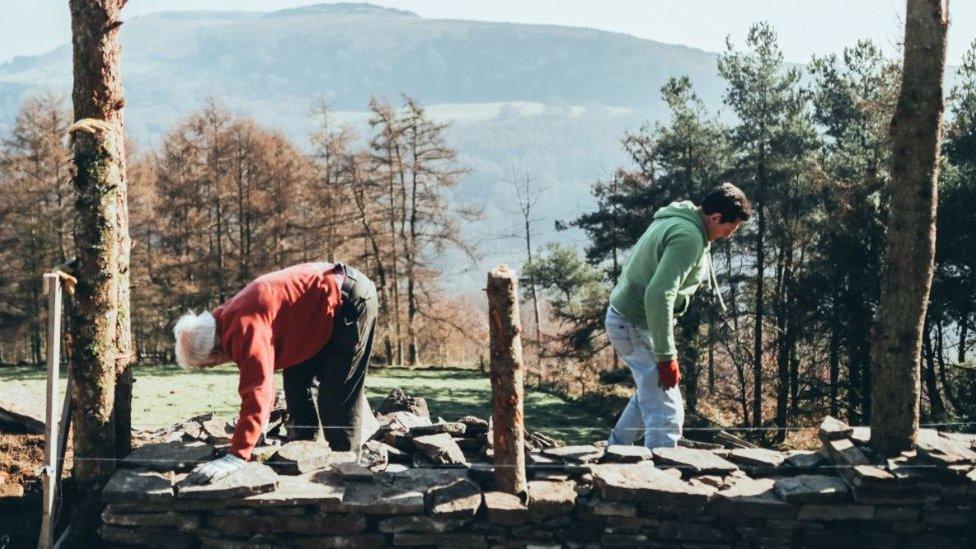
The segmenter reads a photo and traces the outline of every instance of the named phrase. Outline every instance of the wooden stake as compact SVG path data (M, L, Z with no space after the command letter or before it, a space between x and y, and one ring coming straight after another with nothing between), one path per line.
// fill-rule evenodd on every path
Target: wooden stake
M57 391L59 382L61 310L62 303L60 281L59 275L47 272L44 276L45 289L48 299L47 364L45 450L45 463L42 471L43 491L42 526L38 541L38 549L50 549L53 544L54 506L56 489L59 479L58 456L58 446L59 410L56 402L58 397Z
M487 292L489 304L490 352L490 370L493 406L493 433L495 480L499 490L526 498L527 492L524 445L525 428L523 411L524 395L524 365L522 353L521 333L516 274L506 266L502 265L488 273Z

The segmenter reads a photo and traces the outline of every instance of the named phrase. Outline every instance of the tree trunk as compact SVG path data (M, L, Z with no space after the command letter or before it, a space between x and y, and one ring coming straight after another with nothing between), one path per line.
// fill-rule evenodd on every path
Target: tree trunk
M525 433L523 412L525 371L522 353L520 318L517 289L517 276L504 264L488 273L487 292L489 305L490 363L493 407L493 431L495 478L499 490L524 497L527 493L524 442Z
M131 422L131 373L129 369L131 346L129 299L129 242L122 110L124 105L119 67L120 49L118 38L123 0L70 0L74 67L73 105L75 121L70 130L73 137L77 220L75 241L78 261L78 279L73 317L74 348L72 353L74 384L73 448L76 457L73 472L80 494L88 494L75 517L73 532L82 537L90 536L97 521L99 485L114 471L115 459L128 449L130 433L116 428L128 429Z
M886 266L872 349L874 371L873 384L871 445L881 456L891 456L914 448L919 424L919 364L922 342L922 331L933 272L936 232L935 220L937 199L938 160L941 120L943 109L943 76L948 18L948 9L943 0L908 0L907 7L902 86L891 127L893 157L889 228L886 245Z
M754 395L753 393L752 419L753 425L757 427L762 426L762 365L763 343L764 293L765 255L764 243L766 224L763 202L764 198L765 178L765 166L761 164L759 170L759 184L760 190L757 205L756 269L756 275L755 279L756 287L754 315L755 321L754 328L753 357Z

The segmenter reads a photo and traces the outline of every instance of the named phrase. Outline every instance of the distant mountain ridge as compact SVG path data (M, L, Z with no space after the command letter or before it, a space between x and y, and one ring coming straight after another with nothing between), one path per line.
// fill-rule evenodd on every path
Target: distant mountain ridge
M581 241L578 231L553 233L553 221L571 219L592 207L591 184L627 161L619 143L623 133L665 114L659 91L669 77L688 74L712 111L719 108L723 85L716 72L716 54L599 30L559 26L423 18L411 12L363 4L322 4L269 12L164 12L127 19L121 30L127 131L143 149L154 144L174 123L212 97L236 113L248 115L264 125L282 130L304 148L313 125L310 109L318 97L330 100L340 121L354 124L365 135L366 106L371 95L398 103L401 92L420 100L439 121L455 121L446 135L470 173L453 193L456 200L485 206L486 220L464 227L471 238L480 241L486 256L476 271L499 262L521 265L521 248L508 239L515 231L514 191L507 182L516 168L548 189L540 201L537 241ZM64 45L42 55L16 58L0 66L0 128L11 123L23 97L48 89L71 96L71 45ZM468 276L463 287L480 288L481 274Z

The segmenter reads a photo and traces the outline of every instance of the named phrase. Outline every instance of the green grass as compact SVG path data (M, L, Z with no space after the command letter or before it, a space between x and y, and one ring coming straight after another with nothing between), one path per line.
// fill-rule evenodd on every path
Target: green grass
M220 416L234 417L238 410L236 367L228 366L192 372L186 372L174 366L140 366L135 369L133 408L133 425L139 429L152 429L172 424L195 415L211 411ZM465 415L489 416L491 407L490 383L486 375L472 370L383 368L372 370L367 380L367 395L374 409L392 389L399 387L409 394L426 398L432 417L440 416L449 421ZM527 429L545 432L569 443L591 442L605 438L609 429L609 418L595 417L573 403L546 392L527 390L525 408ZM42 398L45 381L45 372L31 367L2 367L0 371L0 394L7 387L22 386ZM281 388L281 376L278 372L275 385Z

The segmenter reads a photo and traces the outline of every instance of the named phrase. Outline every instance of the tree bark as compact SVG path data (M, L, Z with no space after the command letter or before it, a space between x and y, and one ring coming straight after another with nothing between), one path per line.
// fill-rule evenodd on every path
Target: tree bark
M493 432L495 479L499 490L524 497L527 493L524 442L525 431L523 414L525 369L522 355L521 332L516 274L504 265L489 272L487 282L487 293L489 304L490 362L493 408Z
M873 383L871 445L881 456L891 456L914 448L919 424L920 379L919 372L923 325L933 273L935 245L939 141L943 107L943 75L949 10L943 0L907 0L907 7L902 85L891 127L893 157L890 219L886 245L886 266L872 347Z
M75 459L73 475L85 500L76 510L73 533L81 538L90 538L97 520L99 487L114 470L116 459L129 448L131 417L131 373L129 369L131 350L129 298L129 242L123 127L123 99L120 75L120 48L118 37L124 0L70 0L74 71L73 104L75 121L70 130L73 137L77 220L75 241L78 262L76 295L73 322L74 430L73 444Z

